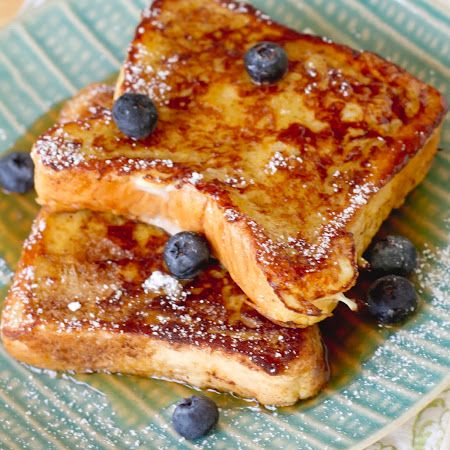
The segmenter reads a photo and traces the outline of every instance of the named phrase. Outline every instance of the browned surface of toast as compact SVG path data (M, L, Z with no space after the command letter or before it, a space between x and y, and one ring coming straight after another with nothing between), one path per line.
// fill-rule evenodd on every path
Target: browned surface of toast
M185 283L176 291L144 283L153 274L166 273L161 254L169 236L161 229L112 215L85 211L70 213L51 213L44 208L36 219L30 236L25 243L22 257L4 308L1 327L4 345L13 356L32 365L59 370L94 371L105 370L149 376L162 376L204 387L211 387L258 399L263 403L284 405L315 394L327 379L326 362L317 326L301 329L283 328L264 318L246 305L245 296L226 271L214 263L193 280ZM168 277L169 283L177 283L174 278Z
M108 110L112 109L114 89L111 85L100 83L92 83L82 89L72 98L65 102L59 114L59 122L62 123L85 119L102 113L105 109Z
M293 326L305 326L327 317L337 303L338 295L353 285L357 272L356 261L392 208L400 205L409 191L424 178L437 146L441 121L446 107L439 93L400 68L369 52L359 52L314 36L300 34L274 23L251 7L231 2L204 0L158 0L143 14L116 89L117 96L126 91L148 93L157 104L160 118L156 131L147 139L138 143L120 133L106 110L94 118L55 126L37 142L32 153L36 166L36 185L40 202L57 209L89 208L119 213L157 223L170 230L189 229L204 232L222 262L258 311L271 320ZM252 45L261 40L275 41L285 48L290 59L288 75L272 87L253 84L243 66L243 54Z

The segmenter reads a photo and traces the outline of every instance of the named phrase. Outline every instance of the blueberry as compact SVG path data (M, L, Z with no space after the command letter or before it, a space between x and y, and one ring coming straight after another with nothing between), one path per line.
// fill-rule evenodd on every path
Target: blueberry
M193 440L205 435L217 424L219 416L219 411L214 401L204 396L192 396L192 397L185 399L178 403L174 411L172 418L173 425L176 431L182 436L189 440Z
M414 246L410 240L403 236L391 235L382 239L375 243L369 255L369 261L373 270L388 273L392 273L400 275L407 275L412 272L416 265L417 252Z
M192 278L200 272L210 260L210 251L208 243L203 235L193 232L181 232L172 236L167 243L164 250L164 260L171 274L180 279L188 279Z
M18 152L14 152L6 155L0 159L0 186L8 192L25 193L33 187L34 183L34 165L29 153Z
M253 80L258 83L273 83L281 79L287 71L288 67L288 58L284 49L275 43L267 42L261 42L249 49L245 55L244 60L245 66L248 73Z
M374 282L368 291L367 302L368 311L381 323L386 324L390 324L402 321L409 315L416 310L418 301L417 295L414 287L410 281L403 277L395 275L387 275Z
M133 93L125 93L115 101L112 111L113 118L117 126L126 136L137 139L142 139L148 137L155 129L158 119L158 113L156 107L150 98L146 95Z

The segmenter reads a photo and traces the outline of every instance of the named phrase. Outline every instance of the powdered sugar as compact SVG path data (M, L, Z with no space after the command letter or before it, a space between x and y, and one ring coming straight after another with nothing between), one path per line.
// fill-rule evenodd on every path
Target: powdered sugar
M61 170L68 168L79 166L85 159L83 155L80 151L81 146L79 143L71 141L69 136L62 131L61 127L51 136L44 136L35 143L35 151L40 155L42 162L46 165L50 166L55 170Z
M69 310L70 309L73 312L75 312L81 308L81 306L80 302L76 301L74 302L72 302L67 305Z
M234 2L230 2L222 3L222 6L236 13L242 13L244 14L249 12L249 6L246 2L242 1L236 1ZM263 15L262 14L261 12L258 16L259 16Z
M187 182L191 183L191 184L195 185L199 182L204 178L203 174L201 174L197 172L192 172L192 174L187 178Z
M428 297L431 303L444 311L450 311L450 292L448 288L448 283L450 279L450 243L439 248L432 248L425 242L423 251L419 255L417 268L415 272L420 286L420 292Z
M154 271L150 276L143 284L144 292L149 293L164 293L170 299L178 299L184 295L186 295L181 284L178 280L171 276L160 271Z
M255 181L251 178L247 179L247 178L241 175L236 175L234 176L226 176L224 180L225 183L232 188L243 189L250 185L255 185Z
M350 197L350 204L341 213L332 213L332 220L326 224L317 244L312 246L310 251L305 251L305 254L313 257L318 260L326 256L332 240L340 230L344 229L348 222L359 208L367 203L370 196L378 190L372 183L367 183L363 185L355 187Z
M44 231L46 227L46 221L42 219L36 219L32 226L32 230L30 234L24 243L24 248L26 249L30 249L42 238L42 234Z
M226 219L230 222L233 222L239 219L240 215L236 210L232 209L226 209L224 215Z
M163 168L173 168L174 164L172 160L168 159L159 159L157 158L149 160L137 158L120 158L115 161L120 163L119 173L123 174L127 174L138 171L143 171L149 169L162 167ZM106 160L105 162L107 165L111 164L111 161Z
M266 165L264 171L268 174L272 175L276 173L279 168L283 169L284 168L288 169L292 169L299 164L303 162L302 158L298 156L285 156L277 150Z

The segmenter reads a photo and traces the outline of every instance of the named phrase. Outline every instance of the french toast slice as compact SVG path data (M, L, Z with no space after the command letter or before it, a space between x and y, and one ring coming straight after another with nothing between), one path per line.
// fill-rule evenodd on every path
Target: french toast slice
M63 123L80 120L95 116L107 110L112 110L113 101L114 87L105 83L91 83L79 91L71 98L64 103L59 113L58 122Z
M270 320L289 326L306 326L326 318L356 279L358 259L385 218L425 176L436 150L446 105L439 92L393 64L369 52L359 52L322 38L298 33L276 23L247 4L221 0L156 0L144 14L133 39L116 88L116 97L125 92L147 93L158 106L159 120L155 133L140 142L124 136L116 127L108 110L91 119L55 126L39 139L32 150L36 169L35 181L40 203L55 209L90 209L114 212L161 226L171 233L183 229L204 232L213 247L214 252L249 298L252 306ZM271 86L254 84L246 73L243 61L246 50L259 41L273 41L283 46L289 57L289 71L281 81Z
M167 378L205 388L213 388L255 399L264 404L288 405L317 393L327 379L328 371L323 347L317 325L303 329L282 327L261 316L246 304L246 297L221 265L212 264L193 280L183 284L168 275L164 267L162 254L168 235L159 228L110 214L85 211L55 213L44 208L35 220L31 234L25 243L21 259L4 307L1 325L3 344L10 354L19 360L34 366L58 370L73 370L78 372L105 371Z

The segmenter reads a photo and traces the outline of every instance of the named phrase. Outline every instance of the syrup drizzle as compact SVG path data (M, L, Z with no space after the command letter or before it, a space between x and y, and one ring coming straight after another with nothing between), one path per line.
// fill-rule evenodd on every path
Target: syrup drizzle
M56 213L38 218L26 246L25 265L19 269L12 290L23 299L29 320L24 326L30 329L39 324L56 323L59 333L69 333L80 329L105 330L116 333L145 334L152 338L165 340L173 344L187 344L246 356L256 365L271 375L281 374L303 353L310 330L285 328L271 322L246 305L247 298L220 265L212 264L195 278L177 285L177 295L165 290L173 285L165 268L162 255L168 235L154 227L100 213L82 211L77 213ZM65 238L69 243L83 233L83 240L71 256L55 254L45 243L51 241L52 225L47 223L54 220L69 221L75 224ZM164 283L157 283L160 288L154 289L156 281L164 279ZM58 292L54 288L54 282L58 282ZM38 274L34 267L41 267ZM79 288L72 289L74 282ZM42 261L53 261L50 265Z

